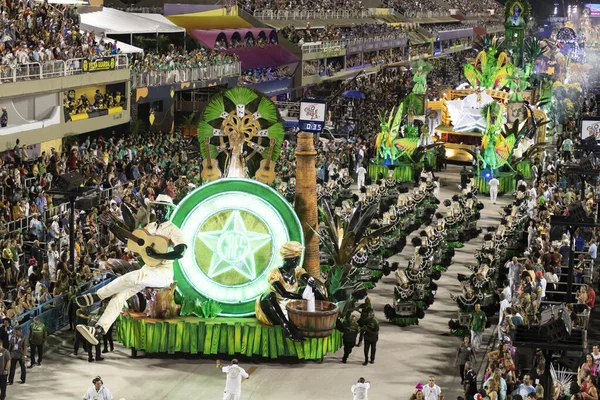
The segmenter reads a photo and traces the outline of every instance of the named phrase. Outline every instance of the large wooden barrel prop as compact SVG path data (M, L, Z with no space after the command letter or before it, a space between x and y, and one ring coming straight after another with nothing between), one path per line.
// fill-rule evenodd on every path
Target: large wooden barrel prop
M335 328L339 310L335 304L327 301L315 300L315 312L307 312L307 300L295 300L288 303L286 307L290 321L296 326L305 337L314 338L329 337Z

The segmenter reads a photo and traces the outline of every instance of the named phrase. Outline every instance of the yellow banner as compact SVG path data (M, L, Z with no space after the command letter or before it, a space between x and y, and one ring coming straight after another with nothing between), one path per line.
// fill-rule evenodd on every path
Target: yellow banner
M82 70L85 72L89 72L110 71L115 70L116 66L116 62L115 57L103 57L93 60L83 60Z

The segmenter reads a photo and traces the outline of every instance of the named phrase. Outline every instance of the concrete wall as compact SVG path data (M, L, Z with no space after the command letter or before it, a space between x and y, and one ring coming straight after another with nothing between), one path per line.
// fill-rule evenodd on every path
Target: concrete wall
M49 79L27 81L12 83L5 83L0 86L0 107L7 107L9 115L9 127L0 130L0 152L12 148L18 138L25 144L36 144L58 139L74 134L81 134L125 124L130 121L130 70L117 70L113 71L89 73ZM116 84L125 89L121 92L127 97L127 108L120 113L78 121L65 122L62 107L64 93L68 90L94 86L103 87Z
M110 83L130 81L130 72L128 68L124 70L120 70L79 74L50 79L34 80L2 84L0 92L0 99L5 98L18 97L29 94L54 93L71 89L76 89L80 87L95 86L102 86Z
M36 96L33 95L14 98L0 98L0 108L6 108L9 115L9 125L19 125L28 123L35 120L42 120L48 118L52 114L53 108L59 106L59 97L58 93L49 93Z

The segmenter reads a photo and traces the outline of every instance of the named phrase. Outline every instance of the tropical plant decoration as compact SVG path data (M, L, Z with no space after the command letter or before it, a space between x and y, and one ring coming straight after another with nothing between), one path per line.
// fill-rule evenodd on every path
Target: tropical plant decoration
M525 69L524 73L527 77L534 73L536 65L536 62L539 57L548 53L549 49L544 43L535 36L532 36L525 42L524 47Z
M415 124L407 123L402 125L405 107L405 103L402 103L396 111L395 107L388 115L380 114L380 124L381 130L376 139L375 147L377 150L377 157L382 160L388 165L396 165L402 159L415 163L419 162L426 152L433 149L438 146L443 146L442 142L427 146L419 146L420 137L418 128Z
M494 34L488 34L484 36L478 36L474 39L473 44L473 48L479 52L482 51L491 51L495 53L495 54L504 51L504 38L499 38Z
M323 225L319 232L315 232L320 240L322 250L326 253L332 263L331 267L322 268L323 282L327 290L330 301L336 302L342 311L340 315L345 315L352 302L352 292L364 289L360 277L360 268L353 266L353 257L373 240L378 238L390 230L392 226L384 226L367 233L367 227L377 211L377 204L373 204L364 210L358 207L354 210L348 221L333 212L326 201L323 205L320 209L320 215Z
M527 79L527 75L522 69L518 68L514 68L511 75L507 79L507 85L511 92L509 98L509 102L514 103L523 102L524 98L523 99L522 91L528 88L529 84Z
M492 172L496 170L505 164L514 143L511 139L508 143L501 132L502 128L503 111L500 105L496 101L486 105L482 109L482 114L486 119L487 126L482 138L482 142L483 156L481 160L483 164L484 169L489 167Z
M464 67L465 76L471 86L477 89L482 89L499 90L505 87L508 81L508 76L512 74L514 67L509 61L507 54L502 52L496 56L497 50L493 48L489 50L480 52L472 64L466 64Z
M260 165L260 161L266 158L271 154L271 160L276 161L279 157L284 135L284 128L278 111L274 103L262 93L245 87L236 87L227 90L221 94L214 97L207 106L198 127L198 137L202 157L207 158L205 138L209 139L210 143L209 148L211 158L218 160L220 168L225 171L225 177L253 177ZM273 138L273 149L269 147Z
M427 75L432 71L433 67L432 65L422 60L419 60L411 66L414 74L413 79L414 85L412 91L412 93L419 95L426 94L427 88Z
M395 146L395 142L400 134L401 132L401 126L404 113L404 106L402 103L397 110L394 107L388 115L379 113L380 125L381 130L377 136L375 146L377 150L377 154L378 158L383 159L388 165L393 165L398 161L400 154L398 150Z

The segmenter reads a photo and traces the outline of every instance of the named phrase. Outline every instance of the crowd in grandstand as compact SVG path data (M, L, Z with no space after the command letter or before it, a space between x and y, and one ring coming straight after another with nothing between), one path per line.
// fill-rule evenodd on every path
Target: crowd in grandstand
M110 108L122 106L125 104L125 99L120 92L112 93L107 91L103 94L97 89L92 100L88 98L87 94L83 94L77 99L74 90L71 90L64 95L64 103L63 105L68 115L82 114L100 110L106 110Z
M384 5L388 7L393 8L402 14L409 15L416 15L417 13L438 12L448 12L448 8L443 6L443 3L433 0L408 1L402 0L384 0Z
M0 65L13 68L20 64L53 60L67 60L77 58L84 58L115 54L119 52L115 42L97 38L94 32L80 31L80 16L76 6L58 5L45 2L28 2L26 6L21 2L0 2L1 9L0 28Z
M297 29L292 25L283 28L280 32L281 35L293 43L301 45L305 43L323 41L362 39L371 39L375 40L379 37L385 37L389 36L398 37L406 37L405 33L400 29L387 24L358 24L350 27L328 26L322 29Z
M462 12L466 14L481 13L486 13L490 10L495 10L495 15L503 16L502 9L500 4L494 0L484 0L475 2L466 0L445 0L450 6L450 8L458 9Z
M465 81L464 74L464 66L467 62L465 52L459 52L451 55L451 56L432 59L429 61L433 67L432 71L428 74L429 89L432 97L439 97L438 88L441 86L447 86L455 88L461 83Z
M259 68L251 69L246 71L242 71L240 78L240 82L243 84L251 84L264 82L276 80L281 79L289 78L293 75L293 71L289 69L286 65L285 67L267 68Z
M58 296L68 297L81 284L100 277L104 272L104 262L109 258L132 259L133 255L124 250L98 221L98 216L109 211L120 215L119 205L124 202L137 207L164 191L175 199L181 198L196 184L200 182L198 161L190 159L184 150L190 144L181 135L151 134L128 135L127 139L88 138L80 143L76 141L64 148L62 153L42 154L37 157L30 157L30 150L18 143L12 151L4 156L0 181L0 233L3 239L0 243L2 262L0 266L0 317L9 317L16 323L31 318L22 314ZM68 213L48 191L54 187L60 175L77 170L82 175L85 185L103 190L99 206L88 210L79 210L76 217L75 236L76 271L68 267L69 228Z
M430 33L436 36L438 32L443 31L460 29L464 28L461 23L446 23L442 24L425 24L421 25L421 27Z
M310 0L243 0L242 8L246 11L251 12L264 10L283 11L290 11L294 10L303 11L315 11L317 12L343 10L352 11L358 11L365 10L361 0L324 0L322 1Z
M214 65L221 65L234 63L238 61L238 55L208 50L204 48L189 51L181 50L173 50L166 53L146 52L143 55L139 54L132 55L130 66L131 70L135 72L163 71L176 70L187 68L206 67Z

